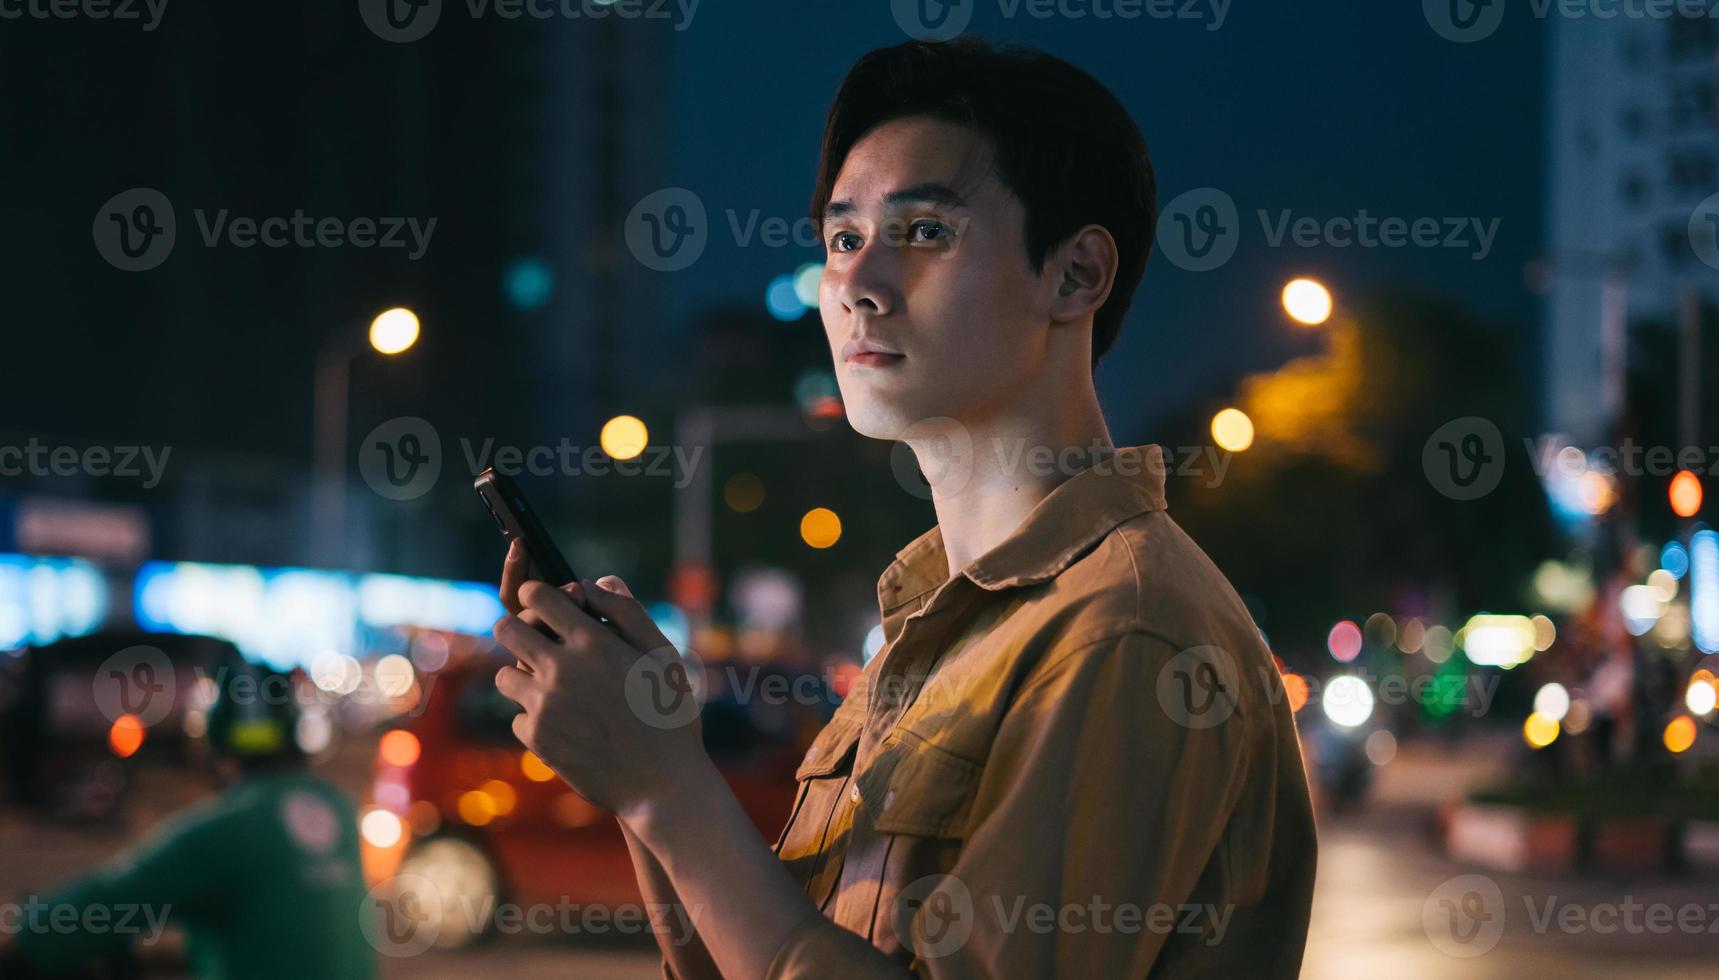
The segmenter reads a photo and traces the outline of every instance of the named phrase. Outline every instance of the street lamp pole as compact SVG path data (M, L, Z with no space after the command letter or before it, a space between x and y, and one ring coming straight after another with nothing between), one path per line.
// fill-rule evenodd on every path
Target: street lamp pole
M315 370L313 400L314 480L312 521L317 563L339 569L347 564L346 506L347 438L351 365L364 348L355 325L332 334L319 351ZM420 329L418 317L408 309L396 307L377 314L369 326L369 347L388 356L402 353L416 342Z

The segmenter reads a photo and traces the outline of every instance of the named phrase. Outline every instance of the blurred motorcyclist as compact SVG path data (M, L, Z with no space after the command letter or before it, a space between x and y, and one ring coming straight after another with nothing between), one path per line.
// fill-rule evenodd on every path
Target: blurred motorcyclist
M16 940L0 960L0 972L56 976L86 969L91 961L125 954L135 939L152 946L168 924L184 930L192 974L199 978L373 980L377 973L375 954L362 929L364 897L355 808L338 789L307 771L296 733L299 714L290 676L240 662L218 672L216 697L206 717L212 766L223 791L170 817L146 840L107 865L44 896L29 896L16 907L18 922L5 924Z

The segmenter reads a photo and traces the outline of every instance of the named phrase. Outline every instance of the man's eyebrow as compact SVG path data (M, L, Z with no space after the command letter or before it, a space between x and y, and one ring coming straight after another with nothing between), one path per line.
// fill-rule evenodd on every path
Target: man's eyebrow
M896 205L906 203L930 203L953 207L965 207L966 203L963 197L947 185L937 182L927 182L891 192L885 198L885 205ZM825 219L851 214L858 210L852 200L830 201L824 210Z

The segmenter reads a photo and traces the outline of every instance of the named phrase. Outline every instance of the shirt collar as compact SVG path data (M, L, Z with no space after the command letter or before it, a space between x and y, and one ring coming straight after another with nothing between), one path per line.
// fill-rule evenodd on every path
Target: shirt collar
M1054 488L1030 512L1010 536L962 570L962 574L981 587L993 591L1041 582L1053 578L1115 527L1142 512L1165 508L1165 462L1161 446L1119 447ZM877 583L880 610L888 612L934 589L950 579L940 526L935 526L902 549Z

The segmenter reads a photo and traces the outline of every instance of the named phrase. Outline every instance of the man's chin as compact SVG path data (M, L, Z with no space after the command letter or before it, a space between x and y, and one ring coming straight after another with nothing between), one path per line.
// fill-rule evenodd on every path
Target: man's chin
M932 436L960 438L956 430L964 431L965 427L948 415L948 408L919 406L910 407L880 403L872 398L862 402L847 404L847 418L852 429L860 435L878 440L895 441L922 439Z

